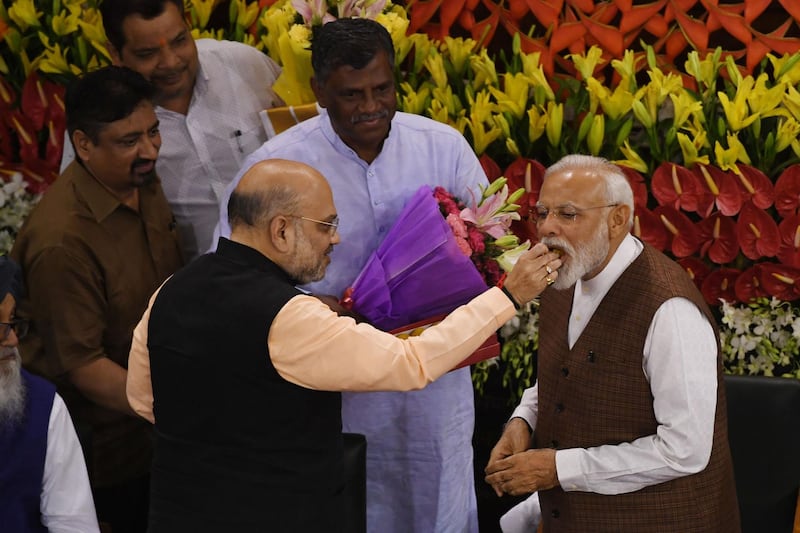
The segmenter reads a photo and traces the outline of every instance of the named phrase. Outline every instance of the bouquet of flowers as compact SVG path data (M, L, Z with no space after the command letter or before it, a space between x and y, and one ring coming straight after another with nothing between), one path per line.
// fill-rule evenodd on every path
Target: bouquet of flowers
M352 286L347 290L343 303L382 329L393 330L448 313L484 291L488 285L497 284L501 270L510 270L521 253L528 249L529 243L520 244L509 228L512 221L519 219L518 206L514 202L523 191L509 195L505 179L501 178L482 190L480 200L473 199L468 207L443 188L422 187L408 202L381 245L372 255Z

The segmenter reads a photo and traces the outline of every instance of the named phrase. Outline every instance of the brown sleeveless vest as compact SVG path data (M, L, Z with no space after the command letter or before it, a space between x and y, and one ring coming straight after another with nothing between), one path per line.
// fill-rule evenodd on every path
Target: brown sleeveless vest
M574 288L566 291L547 290L542 297L540 311L540 336L538 377L539 397L538 419L533 445L538 448L582 448L626 442L657 432L649 384L642 370L642 356L648 328L658 307L669 298L679 296L689 299L706 315L716 331L715 321L699 292L680 266L646 244L645 249L610 289L573 348L569 349L567 341L568 324ZM701 472L625 494L609 495L581 492L566 492L559 488L540 492L544 531L562 533L675 533L704 532L737 533L741 530L727 434L727 412L720 357L718 348L717 404L712 452L708 466Z

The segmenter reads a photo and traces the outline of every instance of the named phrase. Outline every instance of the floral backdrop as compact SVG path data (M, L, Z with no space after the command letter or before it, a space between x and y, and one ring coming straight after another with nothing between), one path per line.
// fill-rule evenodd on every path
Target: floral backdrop
M275 89L289 105L313 101L309 88L311 27L335 16L373 17L389 29L395 45L399 108L453 125L469 140L491 180L504 175L512 191L523 188L515 231L523 239L535 237L525 217L536 200L545 167L569 152L593 153L617 162L625 169L635 193L635 235L675 258L690 274L718 316L728 372L800 377L800 91L800 4L793 0L754 0L724 3L718 0L418 0L405 6L380 0L304 1L188 0L186 15L195 36L242 41L266 52L284 67ZM24 217L58 173L64 128L63 86L75 76L110 62L96 0L16 0L0 5L0 175L0 250L8 250ZM503 329L503 355L497 363L513 398L533 377L538 319L535 306L521 313ZM473 370L479 389L494 367L483 365Z

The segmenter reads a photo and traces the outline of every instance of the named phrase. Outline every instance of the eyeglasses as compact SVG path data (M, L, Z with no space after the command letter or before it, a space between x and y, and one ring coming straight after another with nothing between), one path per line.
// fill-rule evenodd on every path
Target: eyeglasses
M543 223L551 213L555 216L558 221L567 224L572 223L585 211L610 207L614 207L619 205L617 202L611 204L582 208L569 205L561 207L553 208L552 210L540 205L534 207L529 216L530 220L536 223Z
M335 216L331 221L325 221L314 219L309 217L294 215L289 215L297 218L309 221L322 225L327 226L329 234L332 235L338 230L339 221L339 217Z
M18 339L22 339L27 334L29 327L29 321L25 319L16 319L11 322L0 322L0 341L5 341L8 337L11 331L14 330Z

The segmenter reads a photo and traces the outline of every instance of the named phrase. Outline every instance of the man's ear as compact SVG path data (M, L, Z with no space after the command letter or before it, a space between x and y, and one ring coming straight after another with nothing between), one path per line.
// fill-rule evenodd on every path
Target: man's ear
M317 81L316 77L311 77L310 82L312 90L315 96L320 107L325 108L327 107L327 104L324 92L320 85Z
M110 41L106 41L105 45L107 50L108 51L112 61L112 64L118 66L122 66L123 64L121 59L121 55L120 50L117 49Z
M629 206L625 204L621 204L614 207L609 215L609 237L613 239L628 232L628 221L631 216L631 211Z
M269 226L269 237L272 242L273 247L281 254L287 254L293 251L295 234L293 225L287 216L282 215L278 215L271 220Z
M81 161L88 161L90 157L94 144L87 134L81 130L75 130L72 134L72 141L76 155Z

